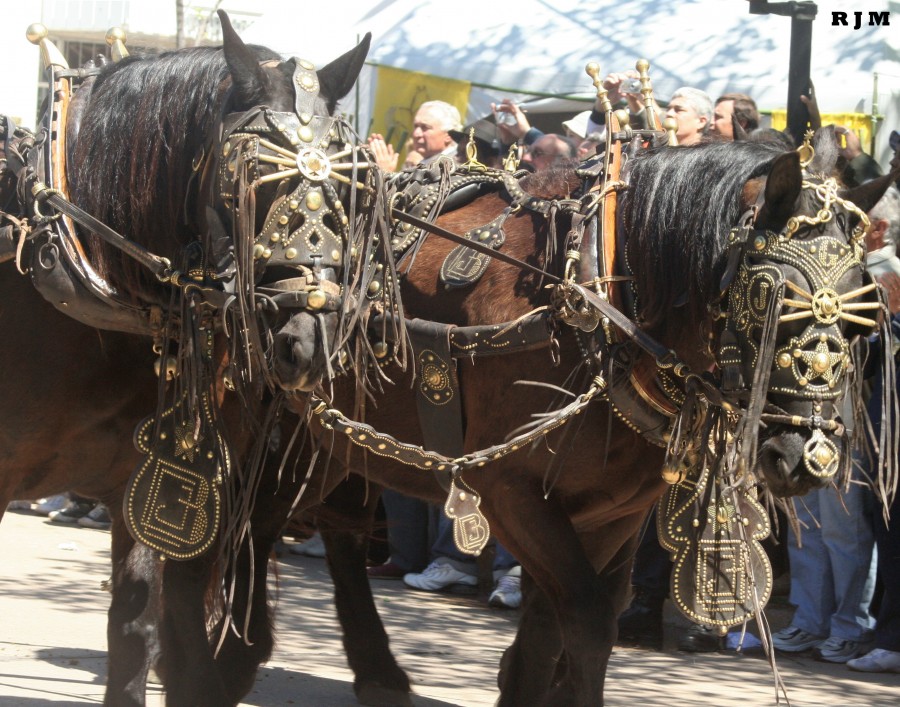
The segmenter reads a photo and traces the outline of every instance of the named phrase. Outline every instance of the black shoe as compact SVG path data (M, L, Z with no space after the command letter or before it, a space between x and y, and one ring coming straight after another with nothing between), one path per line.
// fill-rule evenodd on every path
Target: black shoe
M662 608L664 599L659 597L652 597L638 591L631 604L620 616L618 620L618 644L626 646L638 646L656 650L662 650L663 636Z
M678 641L677 647L679 651L699 653L702 652L715 652L724 648L724 637L720 635L716 629L696 624L692 624L681 636Z

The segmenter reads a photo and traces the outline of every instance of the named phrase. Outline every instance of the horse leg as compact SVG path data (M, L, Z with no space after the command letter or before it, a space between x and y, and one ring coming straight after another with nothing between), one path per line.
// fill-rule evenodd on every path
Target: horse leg
M330 513L320 513L318 517L320 531L326 547L326 557L335 589L335 602L338 618L343 631L343 642L349 665L354 673L354 690L360 704L376 707L398 707L411 706L409 678L397 663L389 648L389 640L377 611L366 571L367 547L378 497L370 487L366 498L366 482L361 477L351 476L329 495L327 508L340 510L340 519L333 519Z
M161 568L152 550L134 541L126 529L117 505L111 505L112 527L112 598L108 614L107 634L108 640L108 674L104 705L144 706L145 700L147 673L158 652L159 587L161 579Z
M214 661L208 639L205 620L205 595L212 571L213 552L187 561L167 560L163 567L163 610L160 631L162 676L167 695L167 704L171 707L221 707L232 704Z
M526 705L570 705L574 707L595 707L603 704L603 690L606 667L616 636L616 619L627 593L632 539L644 514L635 513L603 526L601 532L607 544L596 560L601 572L596 571L565 511L551 499L529 492L525 484L504 486L503 500L507 522L498 528L498 537L532 576L546 597L533 597L516 641L504 657L504 676L499 703L502 707ZM540 542L536 542L524 519L542 518ZM543 601L549 602L558 622L551 628L551 612Z
M629 589L634 543L630 541L625 543L589 585L585 585L585 592L576 593L581 598L574 600L563 598L559 606L560 625L564 648L557 677L545 703L547 705L569 704L574 705L602 705L605 679L608 663L617 635L617 618L622 608ZM611 538L620 537L617 525L632 526L628 518L609 525L605 531Z
M221 618L210 636L213 646L218 648L215 658L224 686L234 705L253 689L259 666L270 658L274 647L273 616L268 601L267 579L270 556L288 517L291 505L269 493L262 491L256 495L251 522L252 537L244 541L238 554L234 574L234 591L231 616ZM225 574L229 581L232 574ZM235 624L237 633L231 623Z
M498 686L501 692L500 705L511 704L523 704L519 700L547 694L552 687L562 649L562 639L556 611L546 594L536 586L528 572L523 570L521 580L522 584L523 600L519 624L514 643L504 651L498 676Z

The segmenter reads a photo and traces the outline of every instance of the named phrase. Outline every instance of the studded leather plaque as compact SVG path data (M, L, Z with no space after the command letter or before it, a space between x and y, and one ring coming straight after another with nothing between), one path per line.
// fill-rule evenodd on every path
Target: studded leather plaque
M721 482L705 469L701 472L690 473L684 481L670 487L659 503L657 517L660 545L673 552L674 564L671 579L671 594L673 601L682 613L694 622L723 629L743 623L768 601L772 588L772 570L767 556L759 541L767 537L770 531L769 519L764 509L748 490L739 485L733 488Z
M491 260L490 256L462 245L458 245L447 256L441 267L440 278L447 288L452 289L465 287L473 284L479 280L486 270ZM505 242L505 236L502 227L509 213L509 208L488 224L472 229L463 236L470 240L476 241L493 249L497 249Z
M183 560L199 556L212 545L219 527L221 508L219 488L224 475L230 471L230 454L224 440L211 423L208 399L203 395L198 434L184 398L163 413L157 426L155 418L150 417L138 425L133 439L139 451L146 455L127 485L125 503L125 519L129 531L136 540L162 553L168 558Z

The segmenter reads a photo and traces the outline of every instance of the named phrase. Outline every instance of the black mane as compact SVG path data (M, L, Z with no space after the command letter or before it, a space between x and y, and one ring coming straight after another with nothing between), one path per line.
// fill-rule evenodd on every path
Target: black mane
M716 296L724 270L726 236L741 216L742 190L747 180L766 174L773 160L784 151L767 144L734 142L704 144L692 147L653 149L633 157L627 167L628 188L622 201L629 264L636 277L639 314L650 329L661 323L674 303L686 299L696 322L706 317L706 307Z
M69 173L73 201L117 231L160 255L178 254L195 233L190 234L193 204L185 205L191 191L192 161L198 157L220 118L231 80L221 48L183 49L154 56L131 57L105 67L97 77L83 117ZM101 273L131 271L136 265L116 252L101 249L97 265ZM257 48L261 60L280 58L275 53Z

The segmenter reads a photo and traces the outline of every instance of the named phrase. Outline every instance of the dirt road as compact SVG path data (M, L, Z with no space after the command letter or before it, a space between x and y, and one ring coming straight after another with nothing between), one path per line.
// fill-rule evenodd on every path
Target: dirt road
M99 586L109 575L109 534L102 531L57 526L29 513L7 512L0 527L0 707L25 707L102 704L105 669L105 625L108 596ZM491 610L471 598L437 596L405 589L400 582L380 581L373 585L397 658L413 678L417 707L487 707L496 701L496 666L515 629L516 613ZM271 662L260 671L259 680L243 705L263 707L298 705L313 707L352 707L356 705L331 605L331 591L323 560L290 556L281 564L278 594L278 645ZM775 704L773 678L765 660L731 653L688 655L669 650L661 653L630 649L615 649L607 681L607 706L761 707ZM806 658L779 657L778 664L794 707L894 707L900 703L900 675L864 675ZM163 705L159 689L151 685L149 706ZM667 632L674 635L676 619L670 617Z

